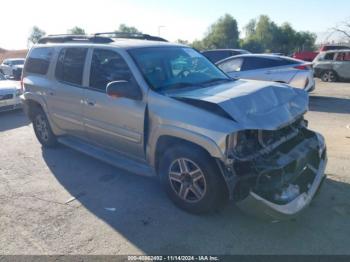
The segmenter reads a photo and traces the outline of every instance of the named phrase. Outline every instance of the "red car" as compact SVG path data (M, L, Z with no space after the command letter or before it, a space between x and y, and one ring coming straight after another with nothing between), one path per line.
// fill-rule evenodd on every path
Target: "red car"
M295 52L292 56L293 58L311 62L315 59L317 55L321 52L332 50L339 50L346 49L350 49L350 47L338 45L323 45L318 52L309 51Z

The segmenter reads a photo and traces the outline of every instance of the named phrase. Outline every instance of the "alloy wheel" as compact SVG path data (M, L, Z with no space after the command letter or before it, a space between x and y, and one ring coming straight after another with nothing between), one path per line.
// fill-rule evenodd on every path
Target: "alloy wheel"
M35 121L35 127L38 134L43 141L47 142L49 139L49 132L47 122L43 115L40 114L36 116Z
M177 195L179 197L183 200L190 203L194 203L200 201L205 196L207 188L206 180L203 172L198 165L189 159L185 158L179 158L172 162L169 169L169 174L168 174L171 187Z

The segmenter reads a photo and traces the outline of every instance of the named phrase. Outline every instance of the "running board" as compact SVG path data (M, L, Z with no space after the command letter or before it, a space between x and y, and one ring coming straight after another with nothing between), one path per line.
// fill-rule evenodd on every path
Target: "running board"
M148 165L129 158L123 155L109 151L87 143L81 140L71 137L58 137L58 142L62 144L75 150L90 156L94 158L107 163L118 168L134 173L138 175L147 176L155 176L156 174L153 168Z

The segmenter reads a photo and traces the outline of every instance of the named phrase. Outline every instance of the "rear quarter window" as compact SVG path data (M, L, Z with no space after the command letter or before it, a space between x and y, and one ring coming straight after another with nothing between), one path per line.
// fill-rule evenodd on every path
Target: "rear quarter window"
M25 65L25 71L28 73L32 73L36 74L45 75L47 74L51 59L54 51L53 48L44 47L42 48L36 48L31 51Z

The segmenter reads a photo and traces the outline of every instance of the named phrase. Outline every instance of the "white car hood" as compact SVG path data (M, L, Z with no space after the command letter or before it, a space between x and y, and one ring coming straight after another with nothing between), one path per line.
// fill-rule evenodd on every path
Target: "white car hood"
M286 125L294 121L305 113L308 109L308 94L303 90L292 88L286 85L272 82L266 82L246 80L239 80L232 82L204 88L185 89L169 92L168 95L175 98L205 101L211 104L215 104L222 108L236 122L246 129L255 129L274 130Z
M20 83L17 81L5 80L1 80L0 83L0 94L8 92L13 92L20 88Z

